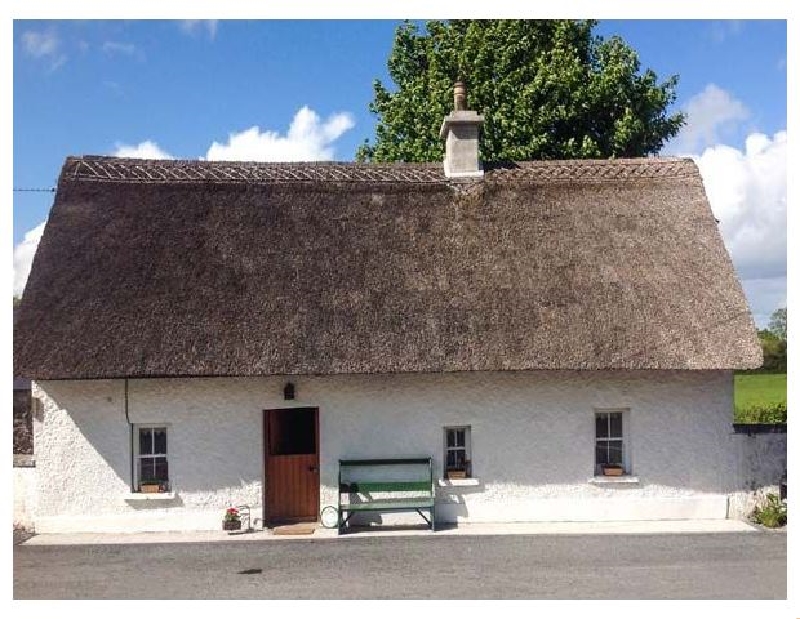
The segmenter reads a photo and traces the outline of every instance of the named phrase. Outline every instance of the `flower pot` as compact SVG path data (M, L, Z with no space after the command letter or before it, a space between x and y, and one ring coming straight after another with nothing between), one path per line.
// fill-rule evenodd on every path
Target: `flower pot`
M229 531L234 530L241 530L241 520L223 520L222 524L223 526L223 530Z
M603 466L603 474L606 476L623 476L623 468L620 466Z
M160 484L140 484L139 489L141 493L157 493L161 492L161 488Z

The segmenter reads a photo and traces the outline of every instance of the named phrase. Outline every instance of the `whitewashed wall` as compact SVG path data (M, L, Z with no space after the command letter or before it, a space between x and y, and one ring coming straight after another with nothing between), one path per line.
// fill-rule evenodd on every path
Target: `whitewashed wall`
M124 413L124 381L47 381L34 385L34 396L43 399L43 417L34 420L40 495L36 523L37 531L110 531L218 529L225 506L250 503L256 516L261 517L262 455L262 410L289 406L319 406L321 443L321 505L335 504L338 457L378 457L427 454L435 456L437 474L441 474L444 425L472 426L473 470L479 486L439 489L437 520L451 521L611 520L694 517L725 518L728 496L736 482L736 455L732 445L732 376L730 372L514 372L293 378L298 396L292 403L282 400L283 378L130 380L129 415L131 423L169 423L169 467L176 496L174 500L141 502L125 499L130 491L130 436ZM611 487L593 485L594 408L630 408L628 447L637 484Z

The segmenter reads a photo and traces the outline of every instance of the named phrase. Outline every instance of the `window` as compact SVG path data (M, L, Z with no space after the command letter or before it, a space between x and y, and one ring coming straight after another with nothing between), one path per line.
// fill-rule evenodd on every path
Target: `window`
M623 411L608 411L595 413L596 437L595 460L595 475L628 473L626 462L623 419L624 415ZM607 470L612 467L617 467L617 471Z
M268 422L269 450L269 455L308 455L317 453L316 431L317 409L313 408L291 408L271 411Z
M167 455L167 426L137 426L138 441L134 444L137 448L135 455L137 485L141 492L143 485L153 486L158 485L160 491L167 491L169 487L168 460Z
M445 468L444 475L446 479L459 478L466 478L472 476L471 464L471 446L470 427L466 426L464 427L450 427L444 429L444 458Z

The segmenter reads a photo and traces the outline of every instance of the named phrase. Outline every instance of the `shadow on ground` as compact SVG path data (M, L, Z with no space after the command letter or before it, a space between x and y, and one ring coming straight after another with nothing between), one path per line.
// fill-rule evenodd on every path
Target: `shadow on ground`
M29 530L22 527L15 527L13 530L13 544L16 545L21 544L35 535L35 533Z

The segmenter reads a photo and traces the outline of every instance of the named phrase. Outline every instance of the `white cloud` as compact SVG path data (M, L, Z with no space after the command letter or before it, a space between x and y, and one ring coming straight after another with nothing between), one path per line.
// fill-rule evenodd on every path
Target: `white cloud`
M194 34L201 30L205 29L208 34L210 39L214 40L216 35L218 24L218 20L180 20L180 27L182 31L188 34Z
M124 43L113 41L105 41L101 47L102 51L107 55L122 54L130 56L136 56L142 60L144 56L143 54L133 43Z
M26 233L22 241L14 247L13 255L14 273L13 292L14 296L18 296L22 295L24 289L31 269L31 265L45 226L45 222L43 222Z
M705 147L714 145L720 142L725 132L750 117L750 113L746 106L726 91L713 84L708 84L704 90L691 98L686 105L687 122L676 139L667 144L664 150L664 154L682 154L695 153Z
M204 158L208 160L253 161L304 161L329 160L334 157L335 149L334 144L343 134L355 125L351 115L347 113L333 114L323 122L314 111L304 106L295 115L286 134L282 136L278 131L261 130L255 126L237 133L230 133L226 143L212 142ZM113 156L129 158L152 159L174 159L173 155L164 150L154 141L147 140L135 145L116 143Z
M134 146L118 143L115 147L114 156L127 158L148 159L173 159L173 156L160 148L155 142L147 140Z
M721 143L707 148L699 155L694 156L702 176L711 207L720 224L721 233L742 282L755 318L759 324L764 325L775 308L786 305L787 195L786 183L787 131L782 131L771 137L760 133L749 134L743 151Z
M23 33L22 38L23 47L26 53L36 58L40 58L53 55L57 53L59 46L59 41L54 31L50 30L45 32L27 31Z
M60 53L60 42L54 30L51 29L46 31L36 31L30 30L23 33L21 39L24 51L26 54L38 60L48 61L51 72L56 69L66 62L67 58L65 54Z
M334 157L334 142L355 125L351 115L346 113L334 114L323 122L314 111L305 106L296 113L286 135L282 136L277 132L267 130L262 133L257 125L238 133L231 133L226 144L213 142L206 154L207 160L252 161L300 161L329 160Z
M712 22L711 27L711 38L717 43L722 43L730 37L740 34L744 28L745 22L741 20L717 20Z

